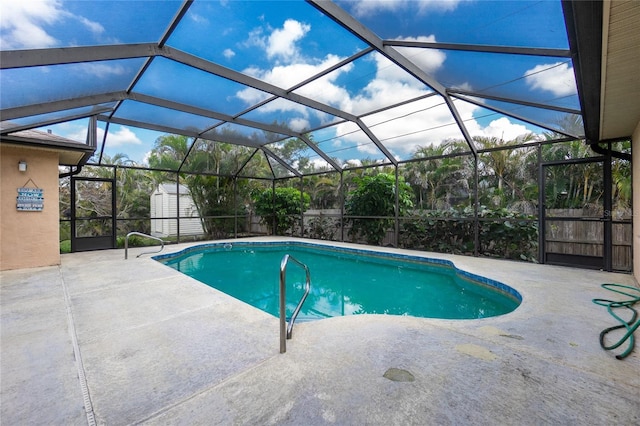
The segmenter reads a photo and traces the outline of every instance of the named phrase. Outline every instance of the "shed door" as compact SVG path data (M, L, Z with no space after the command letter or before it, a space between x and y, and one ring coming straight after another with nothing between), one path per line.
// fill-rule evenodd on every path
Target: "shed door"
M163 199L163 193L156 193L154 196L152 207L153 206L152 218L164 218ZM163 224L165 221L165 219L152 219L152 233L155 235L159 235L164 236Z

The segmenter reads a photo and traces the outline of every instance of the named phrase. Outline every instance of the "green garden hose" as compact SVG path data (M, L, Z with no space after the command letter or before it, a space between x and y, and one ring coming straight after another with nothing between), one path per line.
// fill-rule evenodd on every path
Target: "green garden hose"
M618 284L608 283L604 283L601 287L619 294L629 297L630 299L618 301L603 299L593 299L593 302L602 306L606 306L608 311L620 324L615 326L609 327L602 331L599 338L601 347L606 350L616 349L628 340L629 344L627 348L622 354L616 355L616 358L621 360L627 356L634 350L635 342L633 333L640 327L640 321L636 321L638 317L638 312L633 307L634 304L640 302L640 288ZM614 344L607 346L604 341L607 334L614 330L622 329L626 328L626 333ZM613 309L624 308L632 312L631 319L626 321L616 314ZM631 290L637 293L636 295L619 289Z

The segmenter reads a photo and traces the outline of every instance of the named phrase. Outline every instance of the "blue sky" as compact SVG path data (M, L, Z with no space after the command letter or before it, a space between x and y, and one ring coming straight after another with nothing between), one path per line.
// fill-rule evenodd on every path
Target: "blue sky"
M286 89L363 49L366 44L303 1L196 1L168 41L167 45ZM568 48L559 1L409 0L377 1L338 1L339 5L384 39L555 48ZM0 42L3 50L103 44L157 42L182 3L178 1L123 1L1 0ZM571 62L563 58L503 55L427 49L397 48L432 78L450 87L579 109ZM367 114L382 107L432 93L431 89L377 53L371 53L293 92L356 115ZM37 93L42 102L124 89L140 67L140 59L98 63L34 68L24 73L2 72L0 84L12 90L3 90L2 107L24 102L25 93ZM133 91L225 112L232 116L269 97L267 93L234 83L162 58L157 58ZM397 158L406 160L418 146L462 137L440 95L362 118ZM492 136L510 140L539 128L462 101L455 103L472 136ZM337 118L282 99L262 106L242 118L265 123L281 122L297 132L337 122ZM351 122L331 126L315 135L323 149L345 161L367 157L379 159L383 156ZM160 133L127 126L111 125L105 151L109 155L124 151L132 160L142 163ZM60 135L80 140L86 135L86 119L48 127ZM165 122L174 120L176 125L207 126L216 122L154 111L154 117ZM561 116L519 109L537 120L558 120ZM136 110L128 100L116 115Z

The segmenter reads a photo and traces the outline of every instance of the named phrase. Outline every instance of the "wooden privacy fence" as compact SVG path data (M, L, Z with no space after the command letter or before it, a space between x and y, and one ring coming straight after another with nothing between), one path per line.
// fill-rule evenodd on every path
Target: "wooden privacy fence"
M604 222L596 219L602 218L604 213L586 209L548 209L546 213L545 240L545 252L550 253L597 257L604 257ZM615 210L612 215L612 265L614 270L623 271L631 271L632 265L632 239L631 210ZM339 223L340 215L340 209L328 209L324 210L309 210L304 214L305 236L333 240L341 240L341 230L334 224ZM260 216L251 215L249 219L249 233L253 235L268 234L268 228L260 222ZM325 217L328 221L323 228L326 236L322 237L315 235L311 231L312 220ZM381 243L384 246L393 244L395 233L393 229L389 229ZM353 240L348 234L349 229L347 225L344 231L344 236L347 241L358 242ZM581 220L585 217L596 220ZM298 235L299 229L292 233Z
M545 244L546 252L562 254L600 257L604 256L604 221L582 220L582 218L597 219L603 217L603 212L598 213L581 209L546 209ZM613 222L612 227L612 263L613 269L623 271L630 271L632 264L632 237L631 210L615 210L612 215ZM575 218L575 220L555 220L552 218Z

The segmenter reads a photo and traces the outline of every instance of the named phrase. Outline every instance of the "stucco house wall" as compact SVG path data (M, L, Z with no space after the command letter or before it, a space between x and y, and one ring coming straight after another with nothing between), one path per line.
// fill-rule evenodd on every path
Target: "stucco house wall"
M59 237L59 187L58 174L59 154L52 150L1 144L0 149L0 269L4 270L56 265L60 264ZM17 188L35 186L43 189L44 202L42 211L17 211ZM23 172L18 171L18 164L21 160L27 162L27 170Z

